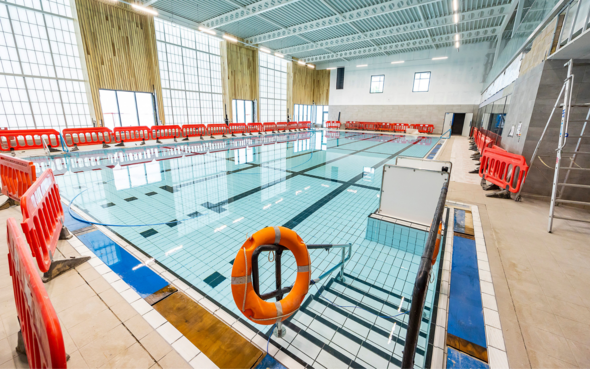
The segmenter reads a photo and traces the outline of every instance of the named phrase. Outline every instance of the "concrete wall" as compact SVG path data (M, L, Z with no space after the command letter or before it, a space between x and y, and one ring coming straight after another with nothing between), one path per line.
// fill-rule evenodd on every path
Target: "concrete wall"
M330 67L345 67L344 89L336 91L336 70L332 71L330 85L330 120L336 120L341 111L341 121L355 120L434 124L440 134L445 112L474 113L480 101L480 96L486 71L489 66L489 43L462 46L458 51L454 48L447 48L363 59L354 60L349 62L335 61L318 64L318 69ZM431 80L428 92L413 92L414 73L431 71ZM385 75L384 93L370 94L370 81L372 75ZM432 57L448 56L448 59L433 61ZM403 64L391 64L391 61L405 60ZM368 64L368 67L356 68L362 64Z

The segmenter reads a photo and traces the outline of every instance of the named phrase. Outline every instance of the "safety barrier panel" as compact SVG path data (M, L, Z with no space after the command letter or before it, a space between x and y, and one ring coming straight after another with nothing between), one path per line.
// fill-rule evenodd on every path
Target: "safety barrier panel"
M26 192L21 198L21 210L23 218L21 225L22 229L31 248L32 254L36 258L39 269L43 272L49 271L53 254L56 248L60 233L63 227L63 211L58 187L56 183L51 169L47 169Z
M336 139L340 138L340 132L336 132L330 131L326 132L326 138Z
M524 157L520 155L513 154L500 149L485 147L480 162L481 163L479 173L480 177L498 186L503 189L514 193L518 193L526 178L529 168Z
M288 126L287 122L278 122L276 123L277 131L286 131Z
M39 149L44 149L43 142L45 140L46 145L53 148L59 147L61 145L60 140L60 134L57 130L51 129L33 129L29 130L0 130L0 150L5 151Z
M298 129L310 129L311 127L311 121L302 121L298 122Z
M230 123L228 127L230 132L233 135L231 136L235 136L236 133L244 135L247 131L247 125L243 123Z
M353 123L355 122L348 121L346 122L345 123L345 129L353 129L352 126L353 128Z
M151 126L151 135L152 139L156 139L157 140L162 139L166 139L181 138L183 134L181 126L176 125L164 125L160 126Z
M272 122L265 122L267 123L263 123L264 131L265 132L273 132L277 130L277 128L276 123Z
M146 126L139 126L135 127L118 127L114 128L114 133L116 143L135 142L154 139L151 134L150 128Z
M14 295L18 318L20 325L22 339L28 362L30 368L67 368L67 357L62 332L59 321L48 294L28 252L24 241L21 236L15 219L9 218L7 222L7 229L9 272L12 278Z
M411 128L419 131L419 133L433 133L434 129L434 125L430 124L412 124L408 126Z
M287 124L287 128L289 131L293 130L297 130L298 128L298 123L296 122L290 122L288 123Z
M220 133L223 137L227 137L224 135L229 134L229 130L227 125L223 124L210 124L208 125L207 126L207 130L208 134L212 137L215 135L219 135Z
M341 127L341 123L338 121L327 121L326 124L326 128L331 129L339 129Z
M183 125L182 128L182 135L185 137L201 137L207 133L207 127L203 124L195 124L193 125Z
M256 133L261 134L263 131L264 133L264 127L262 123L248 123L247 127L247 131L251 134Z
M26 160L1 154L0 155L0 174L2 189L1 187L2 194L15 201L20 201L21 196L25 193L36 180L36 169L33 162Z
M62 131L62 136L67 146L83 146L101 144L110 144L114 142L112 137L113 133L109 128L103 127L90 127L88 128L67 128Z
M393 128L394 132L401 132L405 133L408 127L408 125L403 123L394 123L394 124Z

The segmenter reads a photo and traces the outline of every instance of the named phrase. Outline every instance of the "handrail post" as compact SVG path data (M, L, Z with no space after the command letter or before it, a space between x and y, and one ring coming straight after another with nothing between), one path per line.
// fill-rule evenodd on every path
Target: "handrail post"
M402 361L402 369L412 369L414 366L414 358L419 336L422 314L426 298L428 284L432 267L432 258L438 231L438 226L441 222L445 206L448 189L448 182L444 182L441 192L430 228L425 248L417 274L412 295L412 302L410 306L409 318ZM445 236L448 228L448 223L445 227Z

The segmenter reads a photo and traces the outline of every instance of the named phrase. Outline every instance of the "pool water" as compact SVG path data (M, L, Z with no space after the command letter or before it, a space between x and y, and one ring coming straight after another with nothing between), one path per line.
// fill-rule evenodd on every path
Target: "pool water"
M237 252L248 236L267 226L282 226L293 229L309 244L332 244L353 243L353 256L345 268L346 282L335 281L336 272L311 289L303 307L287 324L287 337L275 340L289 352L313 367L400 367L407 315L394 318L378 317L395 315L398 309L408 310L421 254L409 251L425 246L426 232L399 226L394 229L382 229L389 242L380 243L367 240L367 217L378 208L383 164L393 164L397 155L423 157L438 143L438 138L427 137L317 131L210 141L197 141L145 147L137 146L68 154L50 158L33 158L39 172L49 166L54 170L62 197L116 232L231 313L242 317L232 298L230 285L232 264ZM340 262L340 251L311 250L313 279ZM424 367L435 283L430 285L415 367ZM264 252L260 259L260 291L269 292L275 288L274 265ZM293 284L296 273L296 265L291 253L284 253L282 262L283 286ZM256 329L267 334L270 328L245 321ZM389 340L394 321L397 327Z

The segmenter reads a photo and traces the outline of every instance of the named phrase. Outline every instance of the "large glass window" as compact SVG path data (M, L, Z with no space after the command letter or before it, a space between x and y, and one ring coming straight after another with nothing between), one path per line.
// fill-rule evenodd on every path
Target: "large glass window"
M413 92L428 92L429 90L429 84L430 80L431 72L416 72L414 78Z
M318 105L311 105L295 104L293 114L292 121L309 121L315 124L320 124L323 126L328 119L328 106Z
M260 66L259 70L260 102L260 118L262 122L273 122L286 121L287 117L287 62L283 59L259 51L259 62Z
M92 126L81 63L75 32L75 19L71 18L71 9L68 1L60 0L31 0L27 1L17 1L18 7L0 2L0 127L11 129L53 128L57 129Z
M150 127L156 124L153 95L151 93L126 91L100 90L101 107L103 112L103 116L104 126L111 129L124 126L145 126Z
M197 31L155 18L156 33L158 56L164 103L164 112L167 124L200 124L219 123L223 122L223 108L221 82L220 49L220 40Z
M384 87L384 75L375 75L371 77L370 93L383 93Z
M233 104L232 108L233 112L233 118L232 123L253 123L254 121L253 110L254 102L249 100L233 100Z

